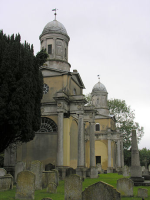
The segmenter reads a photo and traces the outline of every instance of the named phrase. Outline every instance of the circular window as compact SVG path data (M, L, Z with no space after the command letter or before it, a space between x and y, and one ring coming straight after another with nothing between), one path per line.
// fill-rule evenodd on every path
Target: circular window
M48 92L49 90L49 86L48 85L44 83L43 88L43 94L49 93Z

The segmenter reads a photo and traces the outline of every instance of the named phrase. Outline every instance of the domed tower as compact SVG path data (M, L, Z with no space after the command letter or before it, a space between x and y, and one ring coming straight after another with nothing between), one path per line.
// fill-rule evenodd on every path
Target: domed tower
M70 39L64 26L59 22L56 19L48 23L47 24L44 28L39 38L40 39L41 49L46 49L47 52L49 56L48 60L46 64L47 65L52 68L66 71L70 71L70 65L68 62L68 44Z
M98 114L109 115L108 105L107 104L107 97L108 93L105 86L99 81L97 84L95 84L92 90L92 94L91 92L92 98L92 104L94 105L98 112Z

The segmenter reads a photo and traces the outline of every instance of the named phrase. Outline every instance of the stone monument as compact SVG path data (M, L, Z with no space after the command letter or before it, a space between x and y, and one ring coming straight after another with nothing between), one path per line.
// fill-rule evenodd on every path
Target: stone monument
M131 155L131 166L130 171L131 175L131 179L134 183L137 182L144 182L144 178L142 176L142 170L140 164L139 154L137 142L136 130L132 130L132 140Z

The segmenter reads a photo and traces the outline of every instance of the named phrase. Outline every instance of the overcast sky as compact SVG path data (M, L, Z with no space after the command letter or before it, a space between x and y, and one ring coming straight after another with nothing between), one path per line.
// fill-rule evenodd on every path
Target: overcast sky
M150 149L150 71L150 0L52 0L0 0L0 28L8 35L20 33L22 44L25 40L29 43L34 45L35 55L40 49L39 37L45 25L54 19L54 14L51 9L57 8L57 20L64 25L70 37L69 50L69 62L71 65L71 71L76 68L81 76L85 86L84 94L87 94L91 92L94 85L98 82L97 75L100 75L100 81L106 86L108 93L108 98L118 98L126 101L127 105L130 105L132 110L135 110L136 121L142 126L144 127L144 136L139 144L139 149L146 147Z

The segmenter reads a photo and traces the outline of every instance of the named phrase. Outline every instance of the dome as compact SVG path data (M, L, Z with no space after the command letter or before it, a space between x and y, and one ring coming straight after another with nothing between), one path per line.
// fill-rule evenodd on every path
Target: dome
M49 33L56 33L63 34L68 36L66 29L63 24L62 24L56 20L54 20L48 23L47 24L44 28L42 34L40 35L43 35Z
M105 92L107 92L106 88L101 82L97 82L99 83L95 84L92 90L92 93Z

